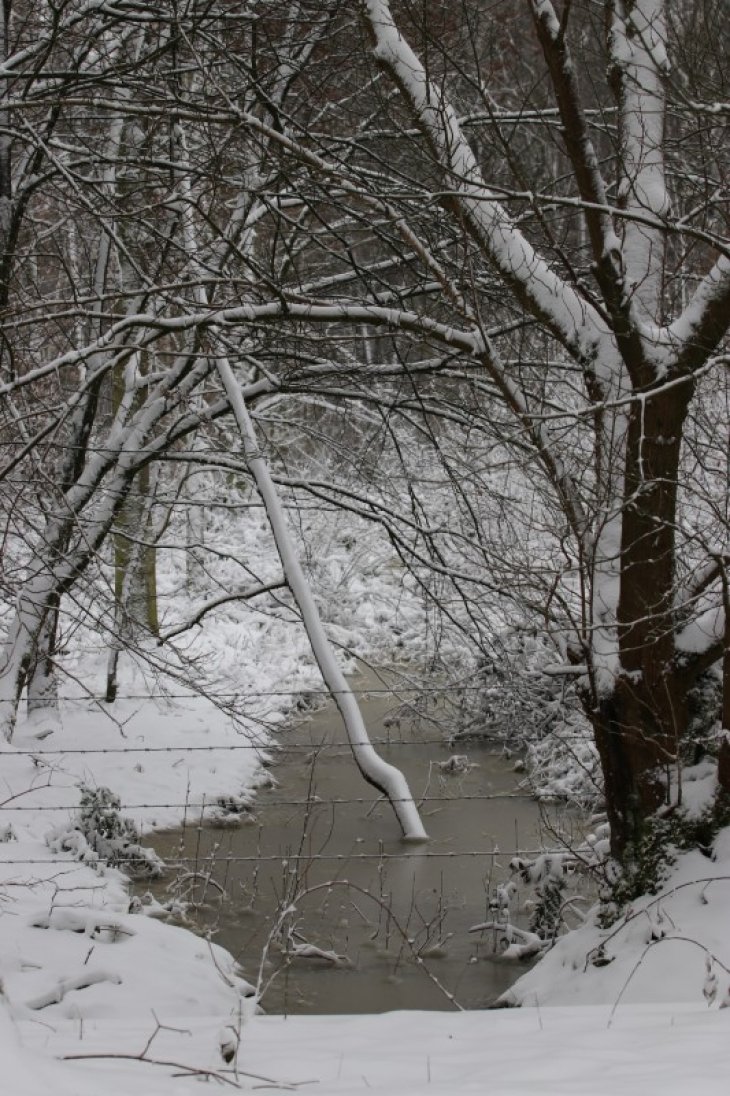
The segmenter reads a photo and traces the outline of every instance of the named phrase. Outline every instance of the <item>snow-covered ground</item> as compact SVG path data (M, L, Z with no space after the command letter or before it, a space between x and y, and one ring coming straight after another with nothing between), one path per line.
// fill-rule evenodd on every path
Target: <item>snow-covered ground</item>
M21 726L12 746L3 748L5 842L0 845L1 978L0 1045L4 1091L11 1096L133 1096L178 1096L199 1091L204 1079L217 1087L336 1094L367 1090L394 1095L489 1091L536 1096L552 1093L682 1096L698 1083L707 1094L727 1091L730 966L730 830L719 835L713 860L694 851L678 858L661 894L639 902L609 929L589 924L564 939L514 987L514 998L528 1007L494 1012L397 1013L383 1016L258 1017L241 972L223 949L141 911L131 913L123 878L115 869L78 861L79 849L62 851L80 782L111 785L126 803L170 803L168 808L141 807L131 814L149 825L179 818L180 804L237 795L256 774L257 750L227 748L246 744L240 726L228 721L207 701L191 698L176 707L129 706L122 740L117 726L81 709L48 739L31 739L35 727ZM133 753L148 743L159 753Z
M696 852L679 857L660 895L645 899L607 930L589 923L562 942L514 988L514 999L528 1007L498 1012L398 1013L385 1016L271 1017L256 1015L248 984L229 954L216 946L156 917L155 906L131 907L123 876L103 863L73 827L82 787L111 789L137 827L147 831L199 816L201 809L231 811L245 805L274 732L294 706L297 694L322 688L303 637L287 606L269 602L255 611L231 603L184 642L176 677L156 676L123 659L120 698L111 712L91 699L64 700L54 732L43 738L43 723L21 721L11 745L3 745L0 784L0 1091L11 1096L182 1096L210 1086L335 1094L372 1089L383 1094L455 1092L665 1094L726 1092L730 947L726 913L730 899L730 833L719 836L713 861ZM391 569L361 577L332 528L330 548L314 561L320 595L332 608L328 624L335 639L362 654L400 647L418 656L425 648L417 600ZM99 693L104 659L80 628L67 658L62 694ZM183 667L203 664L213 691L232 695L228 712L186 685Z
M14 1096L133 1096L186 1096L203 1091L229 1091L236 1083L242 1090L301 1091L330 1096L373 1091L385 1096L427 1096L490 1092L504 1096L683 1096L695 1090L711 1096L727 1093L729 1010L708 1013L697 1006L675 1005L627 1006L612 1016L607 1008L586 1007L457 1013L394 1013L377 1016L255 1017L242 1028L237 1070L224 1066L219 1049L221 1020L166 1013L163 1021L179 1031L160 1030L145 1053L149 1065L138 1060L155 1029L154 1023L95 1021L87 1024L81 1040L68 1024L30 1033L23 1027L24 1047L19 1046L12 1020L0 1016L0 1047L5 1092ZM87 1055L84 1062L52 1060L52 1055Z

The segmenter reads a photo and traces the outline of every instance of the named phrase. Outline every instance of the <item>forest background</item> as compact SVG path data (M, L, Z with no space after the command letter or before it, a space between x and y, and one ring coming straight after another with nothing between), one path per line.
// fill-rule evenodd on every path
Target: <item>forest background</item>
M726 820L730 778L730 657L728 601L728 316L726 19L714 0L472 4L347 2L138 4L93 0L41 5L4 1L0 23L0 364L3 550L0 720L10 743L27 704L23 734L63 734L65 697L83 697L119 722L120 681L160 695L191 686L241 721L253 715L245 698L285 625L297 630L310 599L331 640L353 652L394 659L443 686L454 733L485 730L529 744L535 765L549 764L546 786L606 809L610 846L599 851L620 902L653 887L666 845L709 849ZM686 811L688 775L701 764L709 777L702 805ZM368 619L367 578L385 595ZM303 679L292 676L281 690L293 699Z

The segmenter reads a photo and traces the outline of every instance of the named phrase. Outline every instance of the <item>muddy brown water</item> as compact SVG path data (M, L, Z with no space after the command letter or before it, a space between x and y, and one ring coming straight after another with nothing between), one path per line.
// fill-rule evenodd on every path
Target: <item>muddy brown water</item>
M527 968L496 956L494 933L470 934L469 927L491 918L488 900L496 885L509 877L509 860L516 851L538 848L543 820L538 805L520 789L514 761L492 745L470 742L451 749L438 731L400 729L387 723L394 704L392 694L363 693L363 714L372 739L390 739L390 745L378 747L383 757L403 768L415 797L426 796L421 810L431 840L422 846L403 843L393 811L360 776L332 704L282 734L270 769L276 785L258 792L251 819L236 828L207 824L154 835L150 842L168 862L185 861L173 889L197 904L189 911L195 926L235 955L250 981L261 980L263 1008L270 1013L350 1013L449 1008L452 998L465 1008L489 1006ZM441 766L456 752L468 755L469 771L449 773ZM384 688L370 673L352 681L355 689ZM169 898L168 881L152 888L157 899ZM312 948L339 957L334 962Z

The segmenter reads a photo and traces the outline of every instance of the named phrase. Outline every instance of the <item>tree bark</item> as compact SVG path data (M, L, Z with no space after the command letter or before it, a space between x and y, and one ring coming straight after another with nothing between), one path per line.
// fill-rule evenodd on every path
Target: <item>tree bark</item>
M626 465L620 553L620 588L617 616L619 671L613 690L602 698L593 716L597 743L603 766L607 809L611 825L613 854L621 861L640 840L645 823L658 807L668 802L671 770L678 765L681 746L688 722L687 692L691 676L686 666L680 666L675 646L676 544L677 493L683 428L693 384L688 384L642 395L631 404L626 442Z
M730 801L730 591L727 574L723 566L722 578L723 584L723 596L725 616L725 628L722 667L723 678L722 709L722 725L718 761L718 784L721 791Z

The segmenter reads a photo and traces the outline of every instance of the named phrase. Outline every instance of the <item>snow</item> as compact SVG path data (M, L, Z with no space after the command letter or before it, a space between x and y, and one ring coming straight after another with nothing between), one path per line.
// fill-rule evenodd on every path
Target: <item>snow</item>
M608 1030L605 1010L557 1010L543 1013L473 1013L456 1015L405 1013L359 1019L340 1017L286 1024L286 1039L282 1041L282 1021L257 1021L255 1028L272 1050L277 1039L289 1050L295 1049L297 1070L287 1074L291 1081L322 1077L315 1091L334 1094L370 1088L384 1094L422 1094L495 1091L501 1094L612 1093L623 1096L645 1092L648 1076L654 1092L686 1093L689 1080L702 1075L704 1091L724 1092L727 1081L721 1048L730 1028L729 1014L714 1014L715 1023L703 1028L697 1013L628 1011Z
M690 622L677 636L675 642L676 647L679 652L688 654L704 652L722 640L725 630L725 618L723 606L716 606L705 611L695 619Z
M123 877L114 869L78 863L70 854L51 856L45 837L52 817L68 818L78 778L111 782L126 797L173 802L188 785L191 802L254 778L257 768L250 750L223 752L240 730L199 698L175 709L128 704L127 742L207 743L221 751L190 753L182 765L171 765L169 753L144 755L142 774L135 769L134 755L68 752L38 767L24 749L42 755L58 737L100 750L120 738L117 726L80 710L47 740L31 741L29 725L20 725L15 747L4 749L3 768L8 800L14 788L34 788L11 803L0 851L1 947L0 1051L6 1092L15 1096L97 1096L101 1090L109 1096L182 1096L200 1091L201 1078L219 1086L288 1091L292 1085L327 1096L369 1089L388 1096L496 1090L501 1094L645 1096L647 1090L680 1096L701 1076L703 1093L725 1093L730 955L726 913L730 895L730 829L717 838L713 861L696 851L679 855L659 895L644 898L608 929L591 922L562 940L511 992L526 1008L499 1011L395 1013L363 1016L281 1017L255 1015L248 985L228 953L182 928L131 912ZM700 765L685 773L684 789L699 808L706 800L711 769ZM140 807L137 820L149 826L169 817ZM237 1075L222 1056L237 1051ZM707 1004L703 996L715 979L715 996ZM63 811L42 811L63 801Z
M496 1091L502 1096L644 1096L648 1092L684 1096L700 1082L705 1095L727 1092L727 1042L730 1031L730 1010L708 1012L699 1006L625 1006L612 1015L606 1007L459 1013L393 1013L377 1016L298 1017L254 1017L243 1028L239 1055L240 1085L243 1089L267 1088L278 1093L297 1088L327 1096L372 1090L384 1096L450 1096L454 1093ZM201 1092L200 1080L169 1076L174 1070L127 1061L91 1059L83 1065L67 1062L52 1066L46 1057L49 1052L103 1054L113 1045L118 1053L139 1054L146 1041L144 1029L134 1025L119 1027L100 1021L87 1024L83 1042L74 1041L69 1027L32 1036L33 1056L19 1050L8 1020L0 1032L5 1077L14 1096L46 1096L49 1091L67 1096L128 1095L133 1091L155 1096ZM221 1035L214 1023L182 1018L184 1033L162 1031L152 1045L149 1058L192 1065L191 1046L207 1047L209 1053L196 1064L220 1073L223 1067L217 1047Z
M482 176L472 150L461 130L456 113L438 86L430 80L423 66L396 25L386 0L365 0L364 8L374 40L373 54L379 62L390 69L411 105L434 148L465 213L477 231L483 246L508 283L519 283L521 290L556 333L585 360L592 360L597 346L604 343L608 358L615 362L616 356L604 323L592 307L555 273L517 228Z
M652 1003L681 1002L688 1006L701 1003L708 961L719 980L720 989L714 1007L730 1001L730 936L728 932L727 910L730 903L730 829L725 829L715 842L712 859L696 849L679 854L657 894L640 897L608 928L596 923L597 909L580 928L561 938L544 959L513 986L506 996L509 1003L568 1006L603 1005L612 1007Z
M380 1016L282 1017L256 1015L246 980L227 951L159 918L163 911L153 903L131 908L121 872L97 862L81 863L55 834L68 832L79 797L79 784L110 787L121 799L135 824L147 832L198 815L202 806L223 799L243 807L271 740L298 692L321 687L300 628L290 623L288 605L270 600L256 607L227 604L210 613L187 641L186 659L206 662L214 690L238 689L237 711L228 714L176 678L151 678L124 659L119 700L112 710L89 699L66 700L52 732L40 721L20 721L12 745L3 746L0 842L0 1059L8 1096L131 1096L183 1096L200 1092L202 1080L218 1088L289 1090L299 1086L324 1096L372 1089L385 1095L496 1091L507 1094L593 1093L632 1096L651 1090L678 1096L701 1077L704 1094L726 1091L726 1058L730 954L725 913L730 897L730 831L716 841L714 862L698 852L678 856L660 896L648 898L608 929L590 922L557 945L513 990L526 1007L505 1011L392 1013ZM420 653L415 607L399 576L387 567L364 580L339 542L341 531L328 515L322 515L314 571L336 619L328 630L350 646L366 636L371 649L392 645L398 631L408 649ZM85 645L91 637L80 627L66 662L65 694L83 680L98 693L103 664ZM713 774L700 766L683 774L685 803L701 810ZM250 519L237 555L261 559L264 524ZM221 551L220 585L237 585L241 578L226 552L221 530L208 529ZM162 602L175 601L176 613L188 617L171 565L160 577ZM375 547L356 535L354 551L374 565ZM610 962L601 967L585 961L603 945Z
M261 734L251 730L247 736L208 701L177 685L175 703L123 699L113 708L113 718L93 701L64 704L64 729L37 741L38 722L21 724L11 744L0 747L4 784L10 793L4 797L2 821L16 829L25 829L36 838L42 838L54 824L65 821L78 803L80 784L110 787L130 809L125 812L142 829L171 827L179 822L186 812L197 818L204 800L212 809L218 800L240 799L254 777L264 753ZM70 732L66 729L71 718L74 724Z
M100 1091L93 1072L57 1063L43 1048L56 1034L65 1033L65 1053L84 1053L86 1025L106 1024L107 1050L117 1054L125 1049L118 1033L128 1024L136 1024L141 1047L155 1030L156 1019L176 1015L215 1019L219 1026L248 1007L249 988L228 953L180 928L140 914L128 914L129 900L123 878L116 870L100 867L96 872L67 855L50 857L47 845L21 831L18 838L0 846L0 895L2 899L2 948L0 952L0 1058L3 1064L4 1090L11 1096L34 1096L51 1091L77 1096ZM103 1083L105 1092L131 1092L132 1079L118 1070ZM148 1091L177 1093L181 1089L168 1082Z

